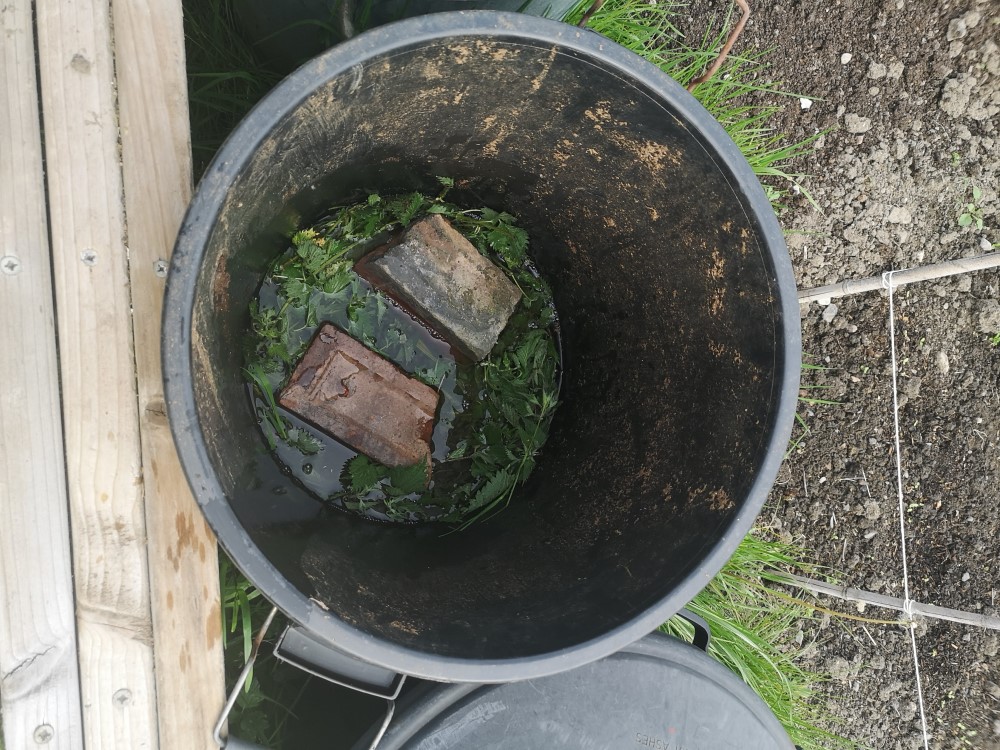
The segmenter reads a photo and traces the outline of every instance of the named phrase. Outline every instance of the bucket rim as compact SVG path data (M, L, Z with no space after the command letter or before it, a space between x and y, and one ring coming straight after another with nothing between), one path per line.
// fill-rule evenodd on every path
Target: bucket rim
M372 664L420 678L445 682L493 683L547 676L606 657L650 633L689 602L725 564L754 523L777 477L792 431L799 384L801 349L798 302L792 269L778 221L760 183L740 151L721 126L681 85L643 58L595 32L552 20L516 13L478 10L445 12L411 18L371 29L320 54L286 77L251 110L222 145L197 186L178 233L165 291L161 346L165 399L170 426L186 478L221 546L263 595L295 622L342 651ZM552 45L592 60L665 102L699 141L726 176L758 234L761 248L774 270L776 304L781 316L774 333L783 335L775 363L776 408L770 418L773 426L756 475L740 508L694 569L668 594L631 619L593 639L555 651L506 659L483 660L435 655L381 639L352 626L328 612L290 583L264 555L235 515L215 472L201 435L192 376L193 318L195 295L205 251L233 180L240 174L267 135L322 84L351 71L362 62L439 40L462 37L515 38L529 42Z

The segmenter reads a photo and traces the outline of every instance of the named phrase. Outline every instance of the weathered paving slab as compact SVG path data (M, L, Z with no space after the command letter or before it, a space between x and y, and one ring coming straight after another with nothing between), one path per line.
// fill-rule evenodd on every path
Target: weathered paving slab
M499 268L483 255L441 216L432 215L413 224L396 244L389 244L366 255L355 266L356 272L410 309L461 353L474 361L481 360L489 354L521 297L521 292Z
M391 467L406 466L429 460L431 435L439 397L435 389L409 376L392 363L367 348L334 325L327 323L321 326L286 387L280 393L279 404L326 433L372 459Z

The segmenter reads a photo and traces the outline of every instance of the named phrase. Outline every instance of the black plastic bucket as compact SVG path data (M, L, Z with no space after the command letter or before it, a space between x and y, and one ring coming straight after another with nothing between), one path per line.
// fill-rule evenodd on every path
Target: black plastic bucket
M771 710L738 676L693 646L661 634L652 634L608 657L570 671L530 681L485 686L465 684L434 685L426 682L400 700L385 734L377 744L378 750L524 750L532 748L568 748L674 750L709 748L713 750L794 750L791 740ZM379 725L356 743L353 750L369 750Z
M643 636L681 608L723 565L758 515L781 462L793 422L800 360L799 320L794 283L782 236L765 194L733 142L699 104L662 72L593 32L515 13L469 12L418 17L369 31L314 59L279 85L237 128L205 174L180 231L167 288L163 349L169 417L189 483L223 547L262 593L313 636L363 660L411 675L445 681L501 682L552 674L602 658ZM447 537L438 526L384 526L328 509L279 474L256 425L240 373L249 304L270 260L285 249L290 231L368 190L436 189L438 175L456 178L455 201L509 210L530 233L533 256L553 287L562 326L564 363L561 404L532 480L495 519ZM270 488L258 478L269 470L283 484Z

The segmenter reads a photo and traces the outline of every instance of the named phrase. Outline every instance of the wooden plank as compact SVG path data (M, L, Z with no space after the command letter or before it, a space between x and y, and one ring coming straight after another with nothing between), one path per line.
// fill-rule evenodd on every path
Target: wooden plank
M132 326L111 38L111 12L108 0L35 0L51 240L60 353L63 414L77 604L78 641L85 744L90 748L156 749L158 745L146 540Z
M83 747L68 512L59 399L58 369L45 204L31 0L13 0L0 7L0 168L0 384L0 604L0 709L4 713L2 747L27 748L48 737L47 748L74 750Z
M225 699L217 552L216 542L191 495L177 457L165 416L160 355L161 314L167 262L191 191L191 160L182 15L179 0L113 0L113 11L125 198L129 241L140 420L145 471L147 533L154 633L160 743L163 748L213 749L212 730Z

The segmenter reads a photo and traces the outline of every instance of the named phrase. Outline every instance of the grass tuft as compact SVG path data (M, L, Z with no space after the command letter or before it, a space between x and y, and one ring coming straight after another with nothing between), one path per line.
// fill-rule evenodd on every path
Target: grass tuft
M806 550L769 538L767 530L759 529L747 536L719 574L686 607L709 623L712 636L708 653L741 677L768 705L785 728L794 743L803 750L854 747L853 743L821 728L831 718L818 707L816 687L828 677L808 670L800 664L801 645L794 640L797 623L814 618L815 606L776 589L788 581L787 573L794 572L815 576L823 573L817 567L804 562ZM676 615L661 627L661 631L690 640L691 625Z
M188 91L195 175L199 176L224 140L242 118L278 81L280 77L260 62L253 49L239 33L233 14L233 0L200 0L183 3L188 79Z
M312 678L299 674L290 675L266 649L262 648L257 661L237 699L228 721L230 735L266 747L281 750L287 722L295 718L295 708L308 688ZM224 656L227 692L231 691L251 652L257 629L262 625L273 607L220 550L219 565L222 600ZM280 632L286 623L280 614L268 632Z
M769 198L776 209L782 208L782 202L792 189L800 192L812 202L811 196L800 185L806 175L788 170L789 163L810 151L820 133L797 143L789 143L783 134L768 126L768 122L782 109L778 104L758 104L760 94L787 97L795 95L782 91L780 83L760 84L756 81L768 81L766 59L774 49L751 55L730 54L720 70L710 79L695 88L693 95L724 127L762 183ZM588 27L623 46L658 67L685 87L713 62L727 38L733 13L717 28L713 22L696 42L689 45L672 21L687 5L680 2L658 2L654 6L642 0L607 0L606 4L589 20ZM593 0L582 0L567 17L567 22L577 23Z

